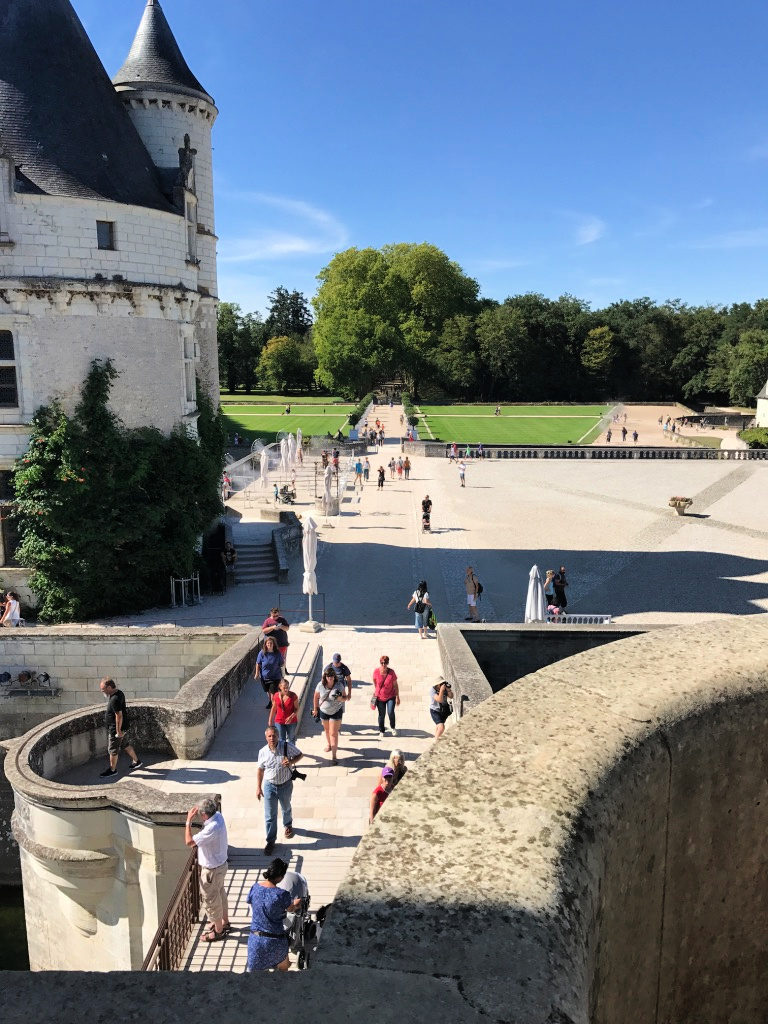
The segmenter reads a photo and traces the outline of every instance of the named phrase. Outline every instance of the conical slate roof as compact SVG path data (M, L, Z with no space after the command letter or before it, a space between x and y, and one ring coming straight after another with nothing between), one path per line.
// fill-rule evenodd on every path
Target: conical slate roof
M165 88L170 91L199 96L213 102L189 68L183 56L158 0L147 0L147 5L126 61L113 79L114 85L151 85Z
M161 188L156 169L69 1L65 0L0 0L0 145L22 169L17 178L17 188L60 196L108 200L166 210L172 209Z

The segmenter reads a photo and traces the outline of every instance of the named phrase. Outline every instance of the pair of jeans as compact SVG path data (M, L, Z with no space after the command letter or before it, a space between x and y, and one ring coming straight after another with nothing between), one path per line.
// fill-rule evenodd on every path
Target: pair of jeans
M295 739L297 730L298 722L294 722L289 724L284 724L275 722L275 726L278 732L279 742L281 743L287 740L290 744L295 744Z
M380 732L383 732L385 727L385 711L388 715L391 730L396 728L395 707L395 699L391 698L387 701L376 699L376 705L378 713L378 727Z
M283 826L288 829L292 824L292 815L291 800L293 785L293 781L289 779L286 783L276 784L268 780L264 782L263 789L265 813L266 839L268 843L274 843L277 836L277 818L278 802L282 811Z

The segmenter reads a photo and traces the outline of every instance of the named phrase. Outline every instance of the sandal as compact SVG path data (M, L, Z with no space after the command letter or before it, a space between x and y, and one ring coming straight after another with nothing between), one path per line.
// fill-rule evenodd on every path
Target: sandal
M202 935L202 940L206 942L211 942L223 940L225 936L225 931L217 932L214 928L212 930Z

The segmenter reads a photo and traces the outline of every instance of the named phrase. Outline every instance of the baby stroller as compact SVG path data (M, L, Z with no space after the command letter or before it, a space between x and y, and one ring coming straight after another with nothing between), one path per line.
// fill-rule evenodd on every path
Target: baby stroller
M289 945L290 952L297 954L297 966L299 970L307 969L317 946L317 941L319 936L318 923L309 911L310 897L306 880L300 873L288 870L278 887L289 892L294 899L301 898L301 904L298 910L287 914Z
M281 503L288 504L293 504L296 498L296 493L295 489L292 489L286 484L280 488L278 501Z
M422 533L431 532L431 511L423 511L422 516Z

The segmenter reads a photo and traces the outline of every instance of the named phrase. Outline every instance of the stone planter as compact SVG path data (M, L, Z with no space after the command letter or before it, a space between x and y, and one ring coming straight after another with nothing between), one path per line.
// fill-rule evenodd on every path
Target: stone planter
M677 515L681 516L685 515L688 509L693 504L691 499L678 500L670 499L669 504L675 511Z

